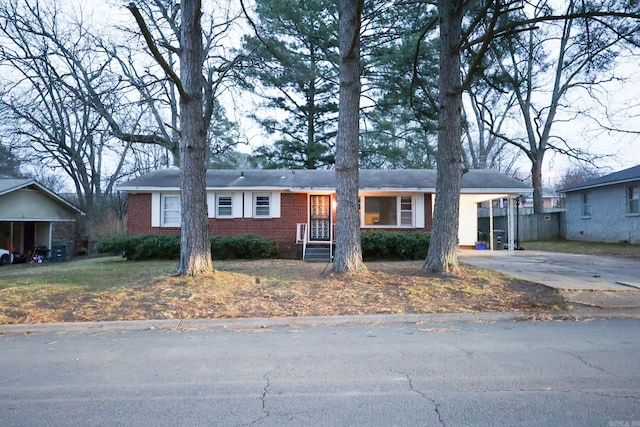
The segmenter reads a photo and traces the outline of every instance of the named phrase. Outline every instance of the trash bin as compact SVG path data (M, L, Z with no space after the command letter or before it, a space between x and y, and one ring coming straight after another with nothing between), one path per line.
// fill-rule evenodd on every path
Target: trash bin
M506 234L504 230L494 230L493 233L494 239L493 244L494 242L494 249L499 250L505 249L504 248L505 242L504 242Z
M62 262L66 261L66 245L53 245L52 248L51 257L51 261L54 262Z

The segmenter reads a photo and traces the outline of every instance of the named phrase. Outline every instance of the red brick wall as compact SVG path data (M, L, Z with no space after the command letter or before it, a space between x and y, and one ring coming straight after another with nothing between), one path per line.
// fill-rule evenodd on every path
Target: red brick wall
M296 224L306 222L307 218L307 195L296 193L281 193L281 214L280 218L234 218L209 219L210 231L211 235L221 236L255 234L276 242L280 250L280 256L294 258L296 254Z
M294 258L298 252L295 242L296 236L296 224L307 222L308 218L307 205L307 195L300 193L281 193L281 217L273 219L243 218L209 218L210 236L220 236L254 234L274 241L278 244L281 256ZM151 227L151 194L137 194L133 193L128 195L127 231L129 235L150 234L179 234L180 228L156 227ZM431 231L432 224L431 213L431 195L426 193L424 199L425 229L401 229L407 231Z

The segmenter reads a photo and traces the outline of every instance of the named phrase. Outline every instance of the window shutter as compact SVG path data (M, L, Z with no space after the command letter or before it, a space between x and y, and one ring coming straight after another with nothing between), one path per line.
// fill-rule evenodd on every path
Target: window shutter
M151 193L151 227L160 227L161 205L161 194L156 192Z
M425 228L425 214L424 197L424 193L418 193L416 196L415 220L415 228Z
M215 193L209 192L207 192L207 202L208 214L208 218L214 218L216 217L215 213L216 211L216 202Z
M232 212L232 216L235 218L242 218L243 216L243 193L239 192L235 192L234 194L233 192Z
M252 216L252 209L253 205L252 194L251 192L246 192L241 194L243 194L243 205L244 209L243 214L240 216L246 218L251 218Z
M271 217L274 218L280 218L281 214L281 193L274 192L271 196L270 205L270 209Z

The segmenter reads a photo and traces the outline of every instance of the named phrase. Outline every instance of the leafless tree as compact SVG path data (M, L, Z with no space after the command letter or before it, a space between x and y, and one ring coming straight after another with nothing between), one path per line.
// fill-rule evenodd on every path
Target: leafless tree
M536 25L517 35L496 40L490 52L492 61L499 67L498 77L501 81L501 89L514 94L518 111L517 123L521 126L494 130L494 135L518 148L531 161L531 177L534 190L534 212L543 213L542 186L542 168L545 154L551 151L579 160L593 163L598 157L588 151L580 141L571 141L560 136L553 131L561 121L568 122L588 112L572 107L569 100L572 95L597 99L598 93L595 89L614 78L613 72L618 54L627 47L635 47L640 21L619 2L599 4L569 1L560 4L564 9L556 11L544 0L512 13L519 21L534 20ZM554 14L565 19L550 19Z
M125 160L131 145L116 140L108 134L104 120L82 100L87 96L83 81L88 78L92 81L94 94L106 104L114 101L112 94L118 90L119 82L109 78L105 72L105 58L93 50L92 39L85 28L89 25L81 14L74 16L66 13L57 1L43 3L9 0L0 4L0 36L2 40L0 59L2 66L2 84L5 89L1 102L12 123L12 135L23 156L31 158L32 167L40 174L47 167L69 178L75 190L79 206L91 217L95 208L100 206L102 199L112 193L116 182L127 172Z

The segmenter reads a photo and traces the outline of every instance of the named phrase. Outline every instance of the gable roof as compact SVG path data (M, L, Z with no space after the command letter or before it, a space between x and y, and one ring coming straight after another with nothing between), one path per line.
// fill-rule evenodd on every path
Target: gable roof
M581 184L573 187L570 187L560 190L560 192L570 192L605 186L626 183L640 180L640 165L638 165L633 167L596 178L588 180Z
M335 170L207 170L206 187L210 190L238 189L245 190L251 189L293 191L316 190L320 191L335 190L336 184ZM435 192L437 171L432 169L400 169L396 170L359 170L359 189L364 190L395 191L414 191ZM528 185L494 170L471 170L463 175L461 192L466 193L511 193L515 194L531 189ZM117 187L121 190L132 192L167 190L180 190L180 171L177 167L154 171L131 180Z
M22 189L27 188L36 189L40 191L57 202L73 210L84 216L84 212L70 202L43 186L33 179L18 179L10 178L6 179L0 178L0 196Z

